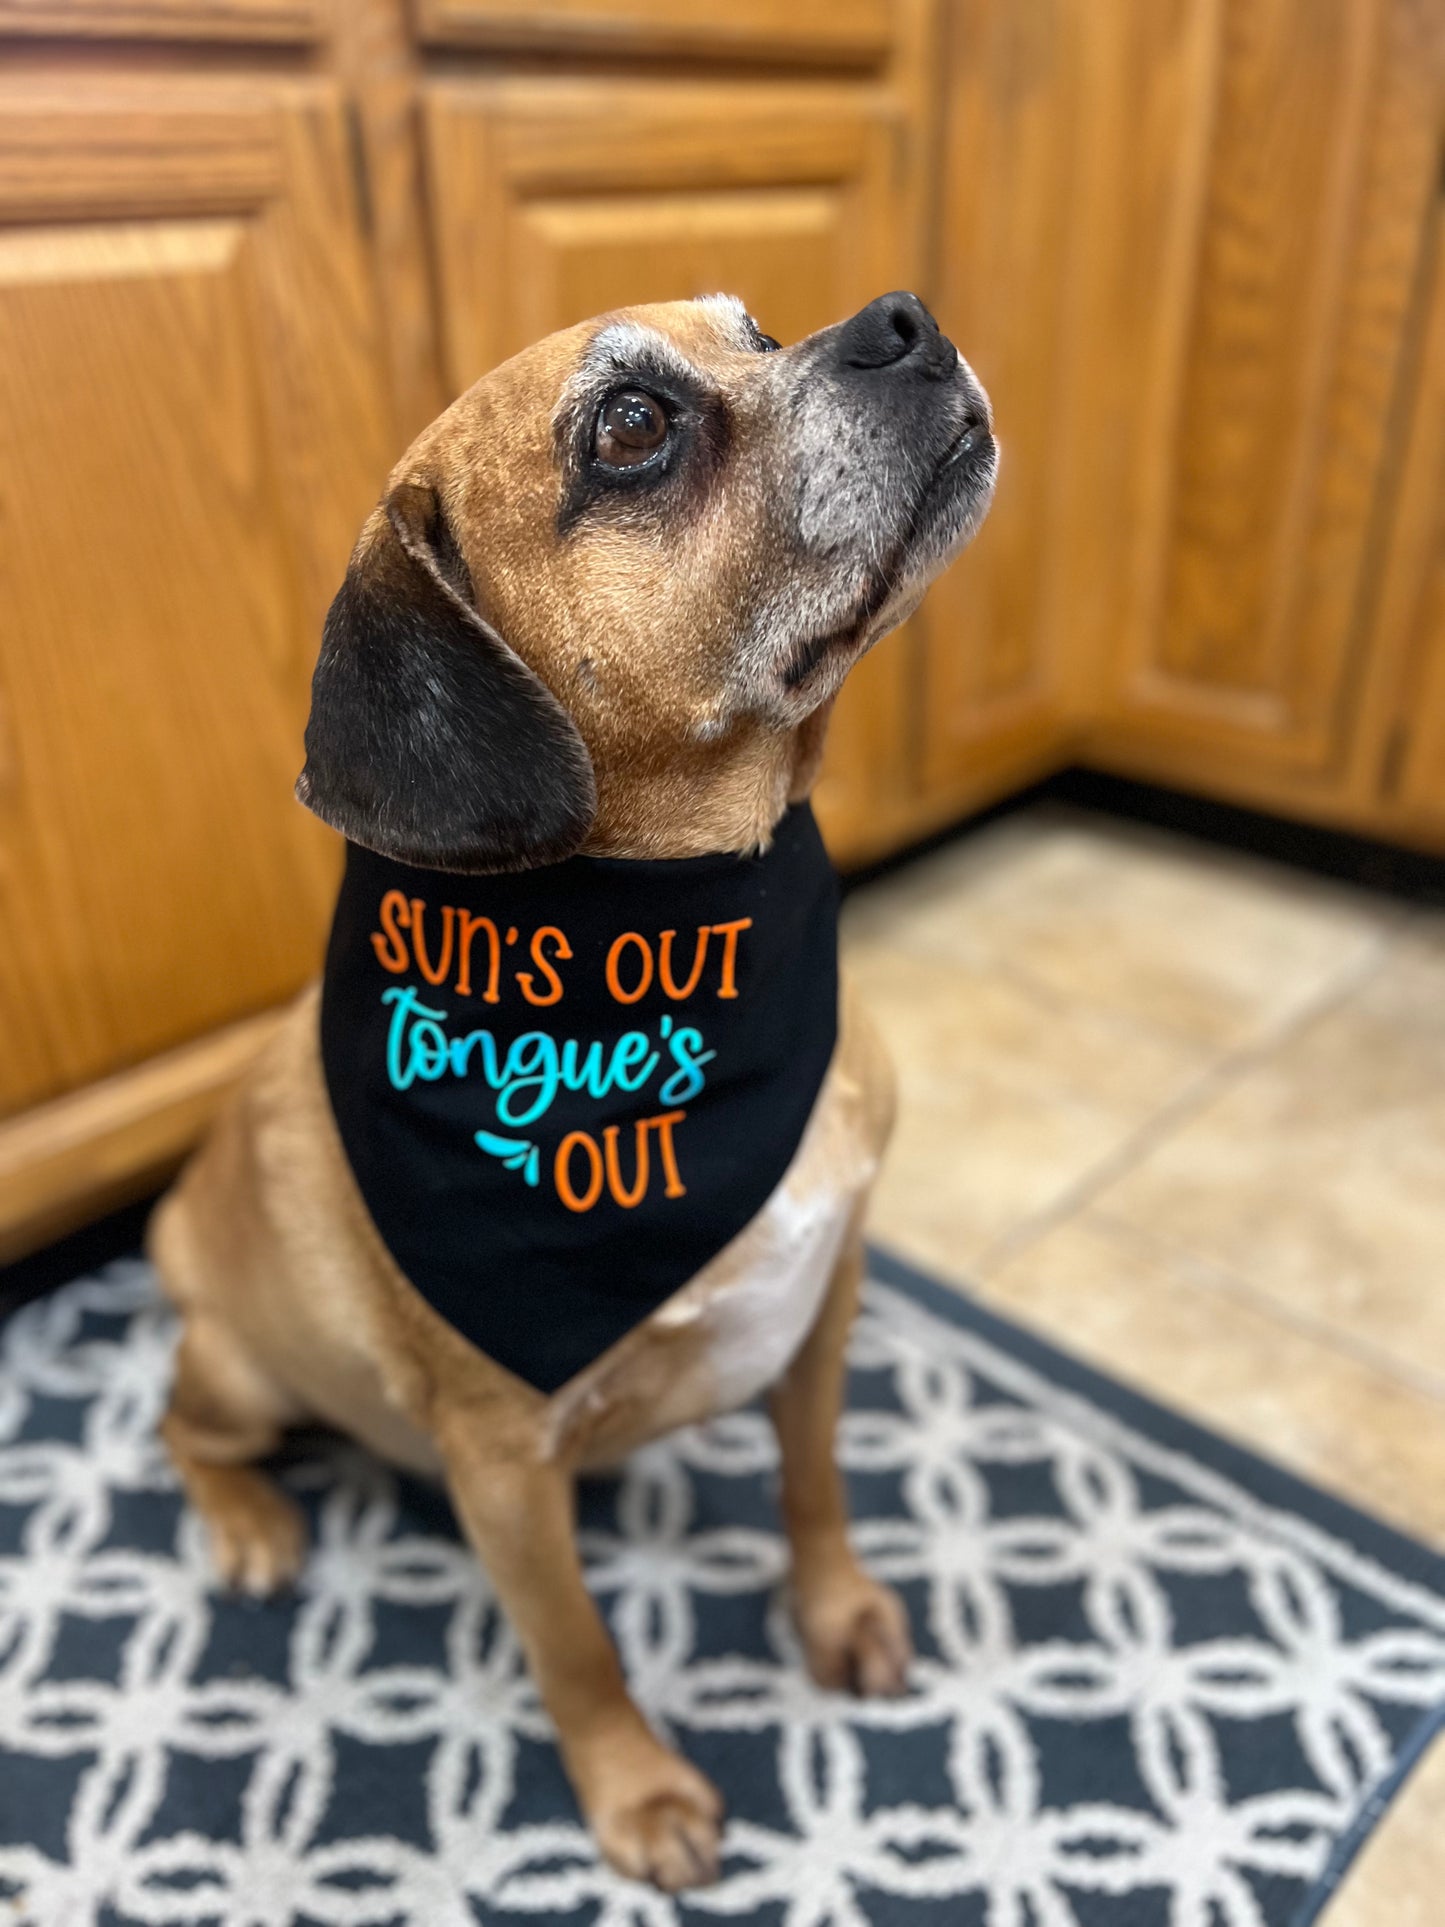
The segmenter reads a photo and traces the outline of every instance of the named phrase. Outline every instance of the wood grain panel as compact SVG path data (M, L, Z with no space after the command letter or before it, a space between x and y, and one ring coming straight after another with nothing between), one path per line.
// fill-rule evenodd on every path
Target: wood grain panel
M912 279L915 213L896 109L890 101L855 88L748 85L649 88L612 82L444 81L427 90L426 122L449 382L456 388L542 334L615 306L724 290L739 294L768 331L792 341L855 310L875 294ZM817 805L835 849L845 859L875 854L885 804L905 783L907 707L912 643L893 637L855 672L839 703Z
M1055 701L1050 640L1042 634L1046 574L1052 557L1052 457L1067 290L1066 272L1080 96L1078 8L1016 8L1006 0L975 0L954 13L948 57L949 108L945 132L938 316L990 391L1003 453L1002 482L989 518L973 547L933 590L926 613L928 708L925 754L929 785L944 790L966 779L970 749L981 740L1045 728Z
M973 0L950 13L939 279L939 317L977 368L993 399L1003 461L995 505L975 545L933 591L926 609L925 771L932 792L972 799L977 775L1016 758L1022 774L1063 759L1110 660L1136 571L1136 533L1156 480L1159 411L1165 406L1190 290L1199 169L1209 127L1216 0L1090 8L1058 3L1021 9L1005 0Z
M1121 626L1118 678L1104 724L1105 755L1141 756L1186 776L1212 762L1224 791L1294 783L1301 798L1330 770L1343 782L1351 720L1347 698L1359 671L1361 609L1376 502L1386 472L1389 416L1409 327L1426 194L1438 151L1438 125L1428 139L1408 102L1403 31L1419 0L1226 0L1219 18L1211 136L1201 187L1194 285L1174 396L1157 407L1166 451L1152 530L1144 531L1139 601Z
M78 218L56 219L58 170L36 171L30 223L0 226L0 573L7 605L0 646L6 768L0 779L0 1110L16 1110L138 1061L284 996L316 969L335 868L331 839L291 800L309 674L325 606L386 466L370 305L352 221L339 110L329 91L309 84L263 95L181 86L169 117L165 86L151 86L145 113L123 91L70 101L64 142L52 131ZM34 97L0 95L0 158L8 157L11 212L26 185L14 156L33 147ZM142 174L146 115L155 170ZM185 167L190 129L205 128Z
M1288 727L1288 707L1311 708L1315 691L1302 686L1306 669L1286 628L1294 614L1291 579L1317 474L1348 238L1361 172L1361 146L1374 72L1371 8L1353 0L1253 0L1225 9L1214 144L1188 374L1178 425L1180 461L1162 626L1154 661L1161 676L1257 703L1262 728Z
M1266 101L1240 119L1250 91L1236 69L1275 14L1230 24L1233 0L1226 0L1217 34L1213 121L1198 194L1197 263L1172 375L1166 355L1151 380L1152 481L1140 500L1133 591L1119 602L1113 675L1102 675L1083 755L1104 767L1377 834L1405 833L1380 784L1399 690L1393 649L1369 615L1381 544L1390 534L1393 473L1411 409L1411 362L1445 117L1445 17L1434 0L1359 0L1294 21L1293 57L1274 49L1276 79L1287 95L1320 62L1344 104L1333 128L1284 101L1278 127ZM1222 175L1232 183L1261 179L1260 202L1227 203L1234 239L1213 238ZM1247 262L1283 229L1280 258L1254 275ZM1320 176L1298 165L1302 128L1327 168ZM1215 408L1190 416L1192 386L1203 381ZM1242 367L1231 372L1223 344L1236 338ZM1269 487L1255 491L1255 460Z
M319 38L323 23L321 7L310 0L0 0L0 34L69 38L218 40L223 41L290 42Z
M664 299L655 288L737 289L769 330L791 340L808 332L819 314L842 313L849 297L838 249L838 225L844 214L837 187L753 188L748 190L563 197L522 204L518 209L515 252L519 334L528 340L548 330L557 314L579 318L645 299Z
M1172 430L1192 304L1213 114L1222 0L1138 0L1128 5L1080 10L1076 22L1077 139L1072 157L1068 249L1040 271L1061 276L1066 289L1053 364L1045 375L1050 404L1046 435L1032 451L1017 451L1009 475L1026 459L1049 477L1049 558L1039 615L1041 646L1052 650L1050 673L1070 714L1087 720L1104 701L1122 637L1137 633L1157 614L1152 575L1160 541L1159 507L1167 501L1175 451Z
M0 221L215 213L219 211L253 211L282 191L283 182L274 119L253 89L222 83L214 88L183 83L168 89L169 98L157 99L157 86L131 78L68 73L42 76L27 73L0 80Z
M667 54L713 54L826 62L878 62L888 51L895 9L888 0L769 0L533 0L416 0L417 31L423 40L438 45L481 46L568 46L593 52Z

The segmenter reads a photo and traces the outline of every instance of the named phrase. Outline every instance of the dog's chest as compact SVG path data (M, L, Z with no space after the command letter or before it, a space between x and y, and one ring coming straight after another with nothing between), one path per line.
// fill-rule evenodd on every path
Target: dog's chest
M782 1375L814 1324L840 1255L855 1207L854 1197L830 1185L801 1193L786 1185L779 1189L749 1229L747 1257L737 1270L710 1290L708 1281L659 1309L653 1320L659 1330L701 1317L701 1350L714 1411L728 1411L748 1401Z
M886 1091L879 1103L877 1051L868 1049L854 1013L793 1165L745 1231L681 1290L654 1311L628 1341L554 1396L548 1426L551 1450L581 1467L604 1469L662 1433L736 1409L780 1379L823 1317L834 1282L843 1279L862 1208L877 1171L887 1132Z

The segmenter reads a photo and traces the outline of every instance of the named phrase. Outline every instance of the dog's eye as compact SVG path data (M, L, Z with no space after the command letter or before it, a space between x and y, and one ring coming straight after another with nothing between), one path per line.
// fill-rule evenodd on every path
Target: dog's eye
M622 468L635 466L645 462L660 449L668 434L669 423L666 411L658 400L642 391L626 390L613 395L604 403L598 418L595 439L595 455L599 461L609 466Z
M760 351L766 353L778 352L781 348L781 343L775 338L759 330L758 338Z

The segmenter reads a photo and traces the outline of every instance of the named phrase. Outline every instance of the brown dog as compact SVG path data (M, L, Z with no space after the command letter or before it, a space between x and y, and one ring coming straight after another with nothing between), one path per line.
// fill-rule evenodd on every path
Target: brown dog
M916 297L894 294L786 351L761 334L738 302L723 297L624 311L552 336L483 378L418 438L363 531L326 629L298 795L357 845L436 870L504 872L582 855L651 859L765 849L784 811L812 785L831 702L852 663L910 611L985 513L997 463L985 396ZM860 1271L862 1210L891 1126L891 1079L879 1044L844 989L837 1044L799 1147L768 1204L684 1287L550 1396L534 1389L470 1344L411 1287L373 1226L343 1152L321 1067L315 991L307 994L153 1220L152 1253L184 1323L165 1438L227 1582L261 1593L294 1576L304 1552L295 1508L254 1466L291 1425L320 1419L404 1466L443 1473L462 1522L521 1637L584 1813L616 1868L673 1889L715 1877L722 1806L713 1787L651 1732L633 1703L583 1580L573 1536L573 1476L767 1390L779 1440L795 1612L811 1671L822 1684L876 1694L901 1690L911 1652L903 1608L851 1553L832 1442Z

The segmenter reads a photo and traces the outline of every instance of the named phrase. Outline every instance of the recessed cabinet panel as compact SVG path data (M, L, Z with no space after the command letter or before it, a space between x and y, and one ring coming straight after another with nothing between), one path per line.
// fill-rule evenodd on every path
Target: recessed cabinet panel
M606 82L437 82L427 91L426 124L448 375L455 390L539 336L617 305L724 291L741 295L769 330L789 340L833 321L892 284L886 276L902 267L895 235L900 210L892 165L897 122L852 90L817 88L638 86Z
M292 801L310 670L325 604L385 467L366 295L344 195L346 179L334 102L317 90L282 105L224 94L167 105L165 88L150 88L144 105L75 96L39 138L63 149L78 219L57 218L54 176L36 172L46 218L0 225L0 579L6 584L0 655L0 1112L17 1109L117 1070L286 996L316 968L335 865L331 839ZM0 177L6 153L36 136L32 102L0 99ZM208 143L187 155L188 128L205 105ZM145 156L154 156L153 208L144 210ZM188 173L185 197L171 196L171 174ZM209 182L217 211L199 213Z
M1348 628L1348 611L1317 611L1313 631L1303 624L1305 542L1333 451L1320 441L1330 412L1333 345L1362 160L1373 62L1372 8L1353 0L1250 0L1227 7L1223 27L1198 279L1178 414L1178 448L1159 632L1142 684L1239 729L1319 749Z
M527 339L548 330L557 314L573 320L631 303L672 298L675 289L740 292L764 327L790 341L817 325L818 314L839 314L848 299L837 236L843 211L836 188L759 188L740 191L654 193L532 203L517 212L518 305L537 320L521 324Z
M1421 68L1424 6L1401 0L1224 0L1205 79L1211 107L1194 200L1193 278L1174 372L1154 404L1163 459L1136 622L1124 624L1112 718L1163 767L1172 751L1189 781L1211 764L1224 791L1269 779L1309 782L1344 763L1375 510L1388 459L1390 416L1414 295L1424 199L1438 161L1438 103L1425 125Z

